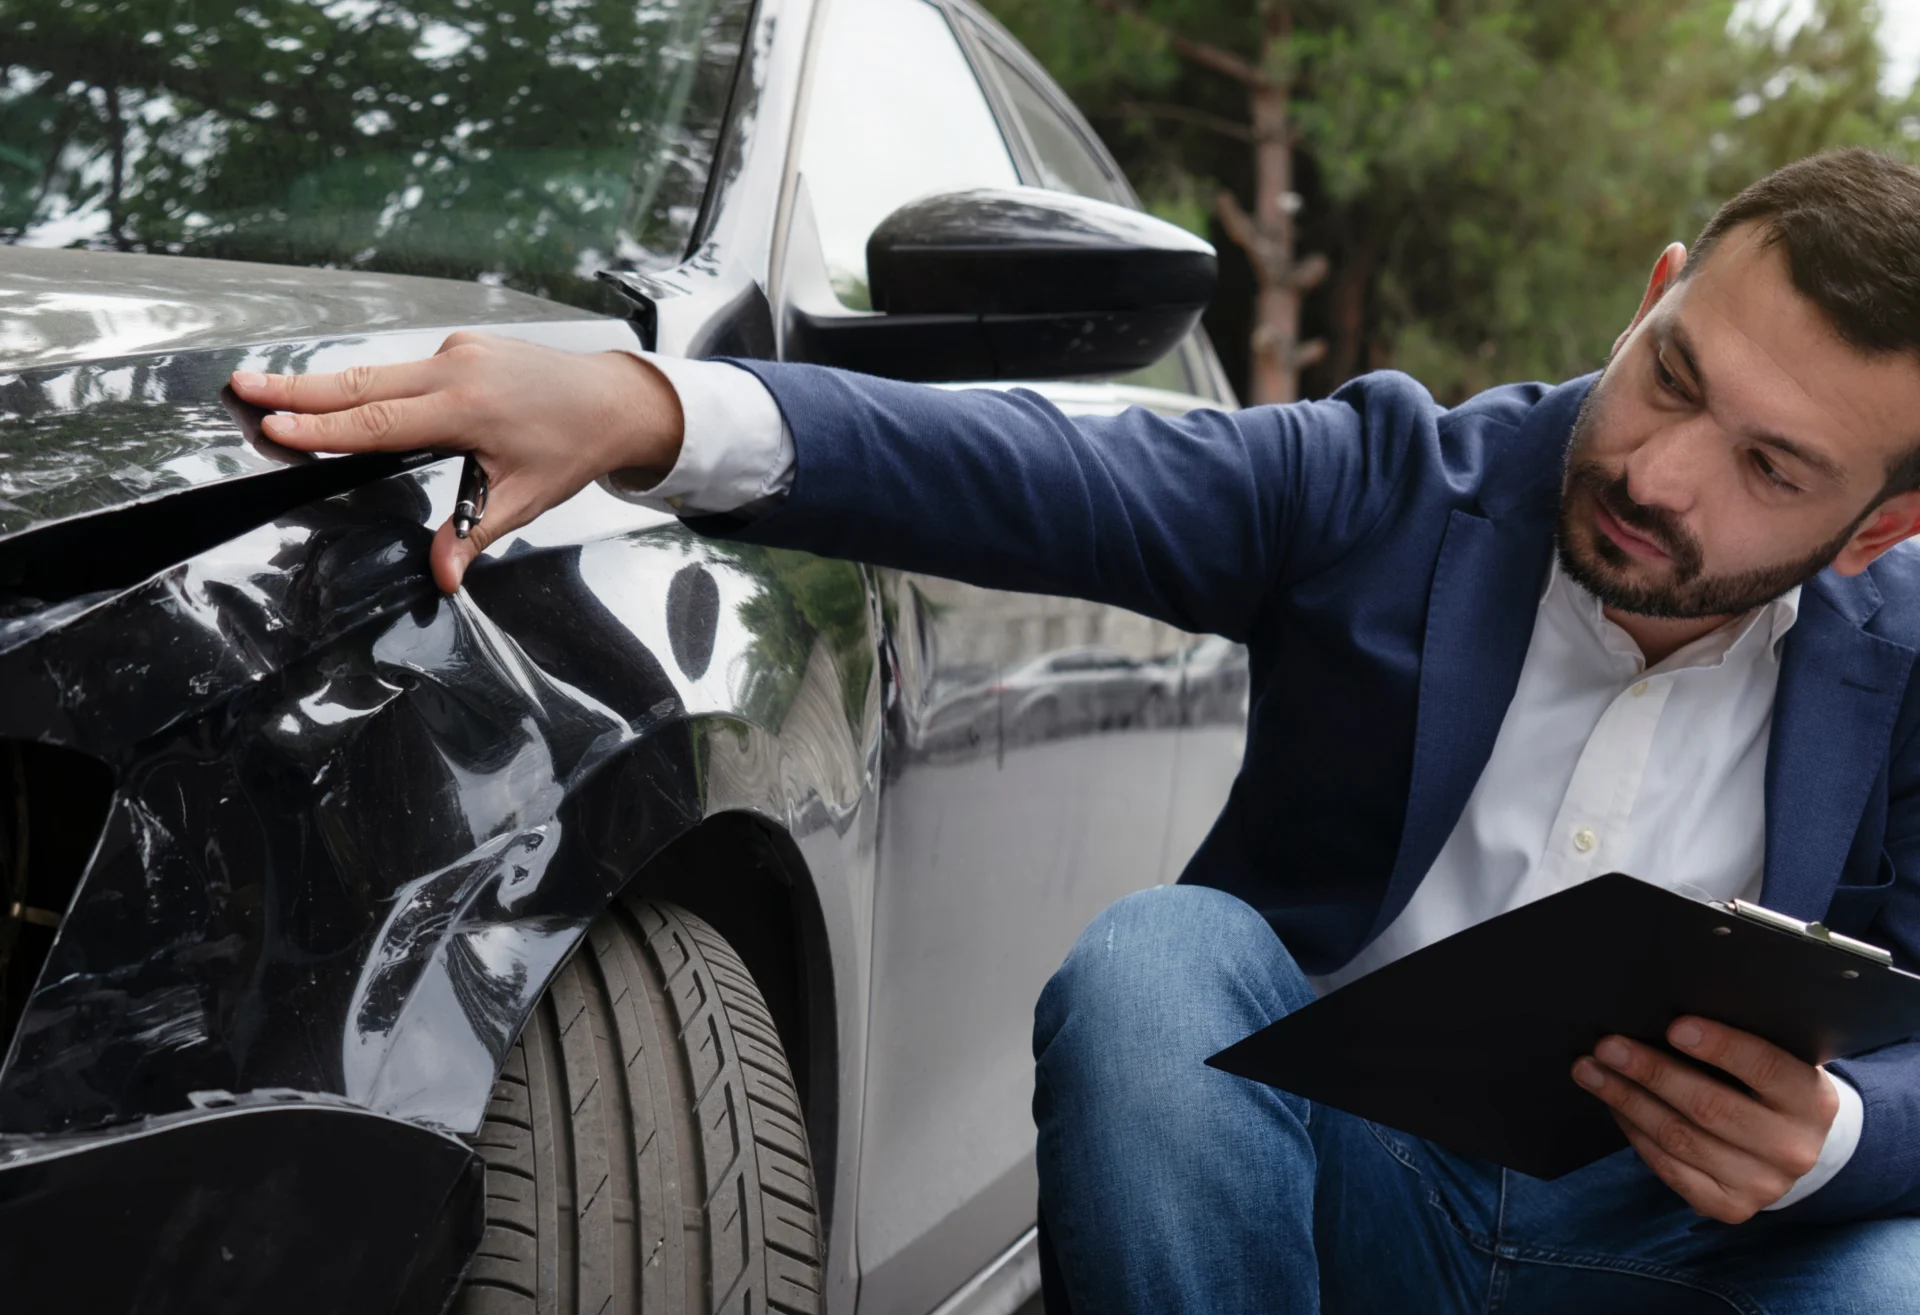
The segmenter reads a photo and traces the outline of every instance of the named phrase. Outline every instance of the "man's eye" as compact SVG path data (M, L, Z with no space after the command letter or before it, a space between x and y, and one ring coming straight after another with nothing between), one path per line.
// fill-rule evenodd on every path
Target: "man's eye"
M1756 450L1752 454L1752 460L1759 473L1773 486L1788 491L1799 492L1799 487L1783 477L1776 466L1761 452Z
M1686 395L1680 386L1676 377L1666 366L1662 357L1657 352L1653 358L1653 365L1658 383L1663 389L1676 396L1684 399Z

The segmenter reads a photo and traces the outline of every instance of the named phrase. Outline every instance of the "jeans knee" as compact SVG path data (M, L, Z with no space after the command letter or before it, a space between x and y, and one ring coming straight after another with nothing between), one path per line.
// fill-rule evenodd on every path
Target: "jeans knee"
M1208 1032L1210 1021L1232 1030L1256 1015L1277 1017L1310 1001L1313 993L1267 921L1244 901L1217 889L1173 884L1138 891L1113 903L1094 918L1045 988L1036 1009L1035 1052L1037 1058L1066 1026L1108 1038L1124 1033L1134 1045L1165 1029Z

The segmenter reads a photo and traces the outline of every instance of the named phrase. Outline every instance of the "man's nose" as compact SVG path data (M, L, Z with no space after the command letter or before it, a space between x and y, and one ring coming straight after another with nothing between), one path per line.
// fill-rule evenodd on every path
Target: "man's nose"
M1708 475L1715 446L1703 418L1665 427L1654 432L1628 457L1625 467L1629 496L1638 504L1682 515L1692 508Z

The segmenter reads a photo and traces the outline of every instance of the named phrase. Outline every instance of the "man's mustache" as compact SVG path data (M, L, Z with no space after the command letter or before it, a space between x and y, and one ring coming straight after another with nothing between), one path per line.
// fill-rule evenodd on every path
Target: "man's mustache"
M1699 545L1670 512L1638 503L1630 496L1626 475L1611 475L1597 463L1589 460L1575 463L1570 470L1571 482L1587 491L1621 524L1650 540L1672 559L1677 582L1684 582L1699 574L1704 559Z

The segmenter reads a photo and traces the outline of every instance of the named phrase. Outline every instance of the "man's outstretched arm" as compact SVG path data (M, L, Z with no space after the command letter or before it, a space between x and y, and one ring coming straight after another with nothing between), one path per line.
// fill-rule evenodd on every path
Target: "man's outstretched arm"
M740 361L737 387L774 400L794 437L791 488L751 524L695 521L699 528L1003 588L1072 595L1128 607L1191 629L1244 637L1271 589L1331 561L1377 523L1409 485L1408 469L1435 454L1437 407L1409 380L1349 390L1333 401L1168 419L1137 410L1116 417L1070 418L1031 392L932 389L806 366ZM476 453L493 484L486 520L465 542L443 525L433 545L432 568L443 589L456 588L467 564L488 544L614 470L626 490L671 476L684 486L680 463L714 467L713 445L737 442L737 435L690 432L681 399L660 369L629 353L574 354L463 332L427 361L323 375L235 377L236 391L263 407L305 414L270 418L266 434L293 447L327 451L434 448ZM692 497L682 515L724 510Z

